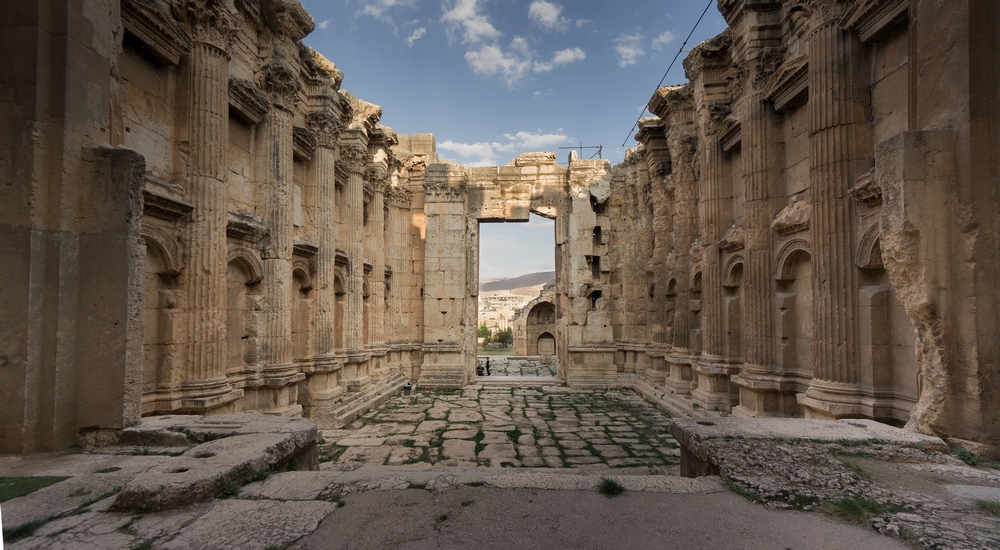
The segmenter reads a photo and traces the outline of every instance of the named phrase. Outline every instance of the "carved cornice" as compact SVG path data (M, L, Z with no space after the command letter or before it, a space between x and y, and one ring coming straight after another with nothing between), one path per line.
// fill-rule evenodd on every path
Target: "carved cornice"
M780 211L772 222L772 229L781 235L788 235L807 230L810 226L812 207L811 202L800 200L790 204Z
M339 159L335 162L335 186L343 188L347 186L349 175L349 170L346 163L343 160Z
M256 245L269 235L269 230L263 220L257 218L247 213L235 212L229 212L228 216L227 231L228 237L244 241Z
M340 154L341 159L350 173L359 174L363 174L367 166L370 159L367 148L357 144L352 144L341 147Z
M368 167L366 171L366 178L368 182L372 187L374 191L383 192L389 183L388 178L388 170L383 166L377 164Z
M654 139L665 139L665 123L660 117L646 117L641 119L638 124L638 130L635 135L635 140L648 146L650 141Z
M909 11L909 0L858 0L848 9L841 22L841 26L847 30L857 30L860 39L864 42L879 38L882 33L907 20Z
M734 118L728 118L723 124L719 133L719 141L724 151L728 152L741 143L742 131L740 122Z
M335 267L341 267L349 269L350 264L350 260L348 255L345 250L340 249L336 249L335 254L334 261Z
M670 114L692 108L692 88L689 83L683 86L663 87L658 88L649 101L648 106L648 110L662 119L666 119Z
M302 240L293 242L293 254L305 258L314 258L318 253L319 249L319 245L305 240Z
M333 149L337 147L341 127L338 118L328 111L312 112L307 116L306 121L307 126L314 136L316 141L317 146L329 149Z
M288 37L294 40L300 40L314 30L314 20L298 0L265 0L261 2L261 19L277 34Z
M307 161L311 160L317 145L317 139L309 129L298 126L293 126L293 156L297 159Z
M726 68L728 61L728 52L732 42L732 31L728 27L722 33L695 46L683 61L686 77L690 80L695 80L700 72L708 68L715 69L721 69Z
M193 42L207 44L215 47L227 53L238 28L238 14L223 0L172 0L172 12L178 21L187 22L190 26L190 34Z
M256 125L263 119L270 107L269 102L256 86L248 80L236 78L230 78L228 91L230 112L251 125Z
M719 0L717 6L720 12L726 20L729 25L733 26L737 21L743 17L746 11L761 11L772 10L780 8L781 4L781 0Z
M882 204L883 198L882 189L880 185L874 178L874 168L858 177L856 180L856 185L847 192L857 201L869 207L874 207Z
M343 72L330 60L310 47L302 45L299 54L308 80L313 84L329 84L333 92L339 91L344 77ZM340 102L340 95L335 93L337 102Z
M808 90L808 57L802 55L786 61L776 72L768 85L764 88L763 93L765 98L772 101L776 110L780 111L790 106L805 95Z
M718 247L725 252L731 252L742 249L744 248L745 238L742 227L736 226L732 226L726 232L718 243Z
M121 4L121 18L125 31L140 41L151 55L163 63L169 65L178 65L182 56L190 51L192 43L188 34L172 16L166 6L153 0L124 0Z
M149 216L170 221L183 220L187 220L194 209L193 205L183 201L154 193L144 188L143 193L143 214Z
M357 98L345 90L340 93L346 97L350 106L350 125L362 128L367 132L374 130L382 115L382 107Z

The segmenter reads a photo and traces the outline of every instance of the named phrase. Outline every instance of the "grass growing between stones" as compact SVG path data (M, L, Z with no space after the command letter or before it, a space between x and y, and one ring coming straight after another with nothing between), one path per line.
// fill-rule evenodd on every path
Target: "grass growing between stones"
M979 509L991 515L1000 516L1000 501L985 499L974 499L973 504Z
M968 465L973 466L978 466L980 462L979 457L973 452L960 446L956 446L952 451L954 455Z
M613 479L605 477L602 477L596 487L597 492L607 497L612 498L621 495L626 491L625 487Z
M743 497L752 502L759 502L762 500L759 494L754 490L746 488L727 477L723 477L722 482L725 487L731 491Z
M871 474L863 469L857 462L844 457L836 457L846 468L859 477L866 480L872 480Z
M823 507L825 511L852 523L867 524L873 516L902 512L906 508L896 505L884 505L876 500L862 496L844 496L827 501Z
M49 476L51 477L6 477L0 478L0 502L4 502L11 499L21 497L69 478L63 477Z

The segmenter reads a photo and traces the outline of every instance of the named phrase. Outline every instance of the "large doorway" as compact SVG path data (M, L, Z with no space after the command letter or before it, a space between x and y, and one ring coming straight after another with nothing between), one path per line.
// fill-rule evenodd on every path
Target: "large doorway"
M477 376L486 380L507 379L555 379L557 375L555 286L555 221L532 213L527 222L479 223L479 268Z

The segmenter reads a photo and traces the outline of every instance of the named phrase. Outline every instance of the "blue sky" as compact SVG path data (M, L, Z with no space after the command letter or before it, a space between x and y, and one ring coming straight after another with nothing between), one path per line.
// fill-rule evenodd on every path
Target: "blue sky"
M343 89L383 108L382 122L401 133L434 133L440 156L468 165L503 165L522 152L558 150L561 164L569 152L557 148L576 145L604 145L603 157L615 163L622 160L626 148L636 145L629 132L684 39L707 4L704 0L575 1L513 0L301 0L316 22L316 30L303 41L330 59L345 73ZM505 224L486 227L482 233L483 250L515 250L491 268L481 259L481 278L513 276L536 270L543 255L552 269L552 224L535 221L525 224ZM713 2L685 49L721 32L726 26ZM679 59L663 84L684 82L683 69ZM586 159L596 152L590 148L581 155Z

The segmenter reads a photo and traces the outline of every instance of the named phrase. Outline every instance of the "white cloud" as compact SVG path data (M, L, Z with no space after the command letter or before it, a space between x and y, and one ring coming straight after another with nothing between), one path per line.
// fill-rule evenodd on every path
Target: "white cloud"
M572 20L562 16L563 6L544 0L534 0L529 7L529 19L543 29L551 31L566 31Z
M461 29L463 43L475 44L485 41L494 41L503 35L489 21L487 17L479 12L478 0L453 0L450 4L446 1L442 6L443 12L441 20L452 28Z
M318 23L317 26L320 30L326 30L329 26L332 21L332 19L328 19Z
M458 156L456 160L467 166L493 166L501 164L500 154L504 154L506 158L511 158L521 153L536 151L553 150L559 146L573 141L560 130L555 133L530 132L524 131L503 135L507 142L496 141L490 142L462 143L447 140L437 145L439 149L455 152Z
M392 8L397 6L410 7L415 7L417 0L365 0L364 5L359 12L359 14L372 17L378 19L384 19L388 11Z
M534 72L547 72L552 70L553 68L569 64L586 59L585 52L579 47L563 49L555 53L551 61L547 62L536 62L533 68Z
M662 33L653 39L651 48L655 51L660 52L664 51L667 45L677 39L678 35L674 32L668 30Z
M464 57L475 73L485 76L498 76L509 87L516 87L533 66L533 55L523 38L516 37L508 50L504 51L498 45L485 45L476 50L466 52Z
M636 64L641 56L646 54L643 44L646 37L638 30L634 32L622 34L613 40L614 49L619 58L619 66L623 68Z
M407 39L407 43L411 48L415 42L421 38L426 34L427 29L423 27L419 27L412 32Z
M577 29L581 28L587 24L589 24L593 23L593 21L589 19L579 19L575 22Z

